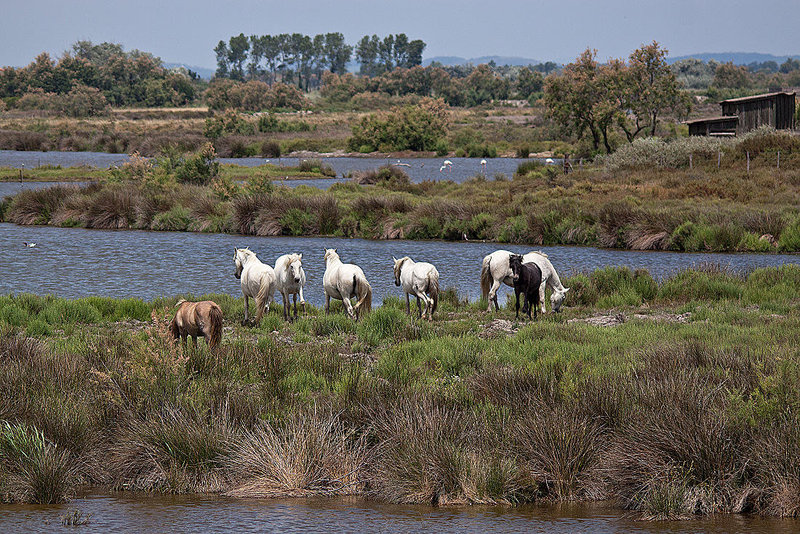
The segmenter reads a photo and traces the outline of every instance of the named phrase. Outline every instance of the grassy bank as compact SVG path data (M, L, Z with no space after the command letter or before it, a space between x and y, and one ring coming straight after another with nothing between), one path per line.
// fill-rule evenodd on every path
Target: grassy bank
M110 170L106 180L87 189L61 188L23 192L0 205L0 217L7 222L95 228L125 228L236 233L247 235L325 235L385 239L463 239L538 245L568 244L646 250L741 252L800 251L800 214L796 205L800 194L800 163L791 151L784 150L781 169L775 169L773 149L758 152L745 143L730 147L720 168L714 151L695 152L691 168L677 159L667 167L638 161L639 144L618 153L602 165L580 167L566 176L557 167L524 163L513 176L476 177L462 184L429 181L415 184L398 168L383 168L356 176L358 182L335 184L325 193L317 189L273 187L269 180L282 177L318 177L331 174L321 167L289 170L268 165L256 168L224 166L208 186L182 185L152 169L126 171L134 177L121 179ZM673 153L677 143L652 150ZM746 169L745 153L750 152L750 171ZM59 176L54 169L47 176Z
M514 323L511 308L488 317L483 304L462 302L452 290L445 292L433 324L406 317L399 299L391 297L359 323L315 309L294 324L283 323L276 308L255 328L241 327L242 301L225 295L212 295L226 314L225 332L219 353L184 351L170 341L165 328L177 296L149 302L95 298L72 300L24 295L0 297L0 492L6 500L49 502L64 498L81 485L164 492L221 492L236 496L366 495L390 502L440 504L611 499L647 518L674 518L720 512L751 512L795 517L800 509L800 456L797 415L800 368L800 267L788 266L737 276L714 267L682 272L657 284L646 272L607 268L564 281L571 288L563 314L545 316L535 323Z

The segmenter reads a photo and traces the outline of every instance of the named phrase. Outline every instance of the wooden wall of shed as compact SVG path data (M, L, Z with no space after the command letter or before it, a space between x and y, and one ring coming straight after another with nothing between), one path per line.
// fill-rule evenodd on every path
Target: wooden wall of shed
M742 134L762 126L771 126L777 129L794 129L795 97L790 95L776 95L771 98L740 102L722 104L722 115L739 116L739 123L736 134Z

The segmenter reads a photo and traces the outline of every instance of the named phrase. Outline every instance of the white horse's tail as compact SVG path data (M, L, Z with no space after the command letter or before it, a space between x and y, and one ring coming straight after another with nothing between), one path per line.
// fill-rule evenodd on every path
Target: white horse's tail
M361 314L361 310L363 306L364 312L371 312L372 291L371 286L364 276L354 275L354 279L353 281L359 301L354 306L356 315L358 318Z
M431 311L431 315L435 312L438 306L439 294L439 277L438 272L433 270L428 273L427 291L433 302Z
M270 277L267 272L261 276L259 291L255 298L256 302L257 311L256 324L259 324L265 310L265 306L268 302L274 292L276 280L274 276Z
M490 265L491 255L486 255L483 260L480 279L481 291L483 299L488 299L489 292L493 283L493 279L491 273Z

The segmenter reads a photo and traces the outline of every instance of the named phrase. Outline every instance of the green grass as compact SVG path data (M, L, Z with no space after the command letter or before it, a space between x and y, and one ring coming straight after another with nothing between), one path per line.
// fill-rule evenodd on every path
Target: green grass
M510 307L487 316L480 303L466 303L452 290L445 291L433 323L406 314L404 303L393 297L355 323L337 305L328 316L313 306L296 322L284 322L277 304L256 327L241 326L243 299L219 294L183 297L218 301L226 319L226 333L218 351L183 349L173 343L165 328L179 296L151 300L93 298L70 300L26 294L0 297L0 421L7 421L11 441L45 443L49 481L69 459L60 498L78 484L110 484L118 488L168 492L226 492L251 496L273 491L309 495L369 494L391 502L486 504L609 497L651 519L684 516L685 495L699 496L703 513L727 512L754 486L763 496L755 511L788 516L794 513L781 484L800 475L793 455L800 395L800 267L789 265L736 276L718 268L682 271L658 283L644 271L607 268L565 280L572 288L561 314L545 314L535 322L515 322ZM19 488L31 471L12 471L0 446L0 483ZM341 461L354 466L336 476L349 476L346 488L328 478ZM487 327L495 317L510 321L513 333L491 332ZM614 326L595 326L586 320L601 315L626 318ZM37 500L33 491L15 489L16 500ZM327 420L323 428L297 422Z

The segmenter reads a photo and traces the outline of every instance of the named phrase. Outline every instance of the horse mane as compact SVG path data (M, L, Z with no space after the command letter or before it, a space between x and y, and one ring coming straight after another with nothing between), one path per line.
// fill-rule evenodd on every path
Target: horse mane
M546 258L548 258L548 255L540 250L533 250L528 253L532 253L537 254Z
M410 256L404 256L404 257L397 259L395 264L394 267L394 272L395 276L398 276L402 269L403 264L408 260L410 260Z
M184 299L182 298L178 300L174 306L175 308L180 307L183 303L188 302Z

